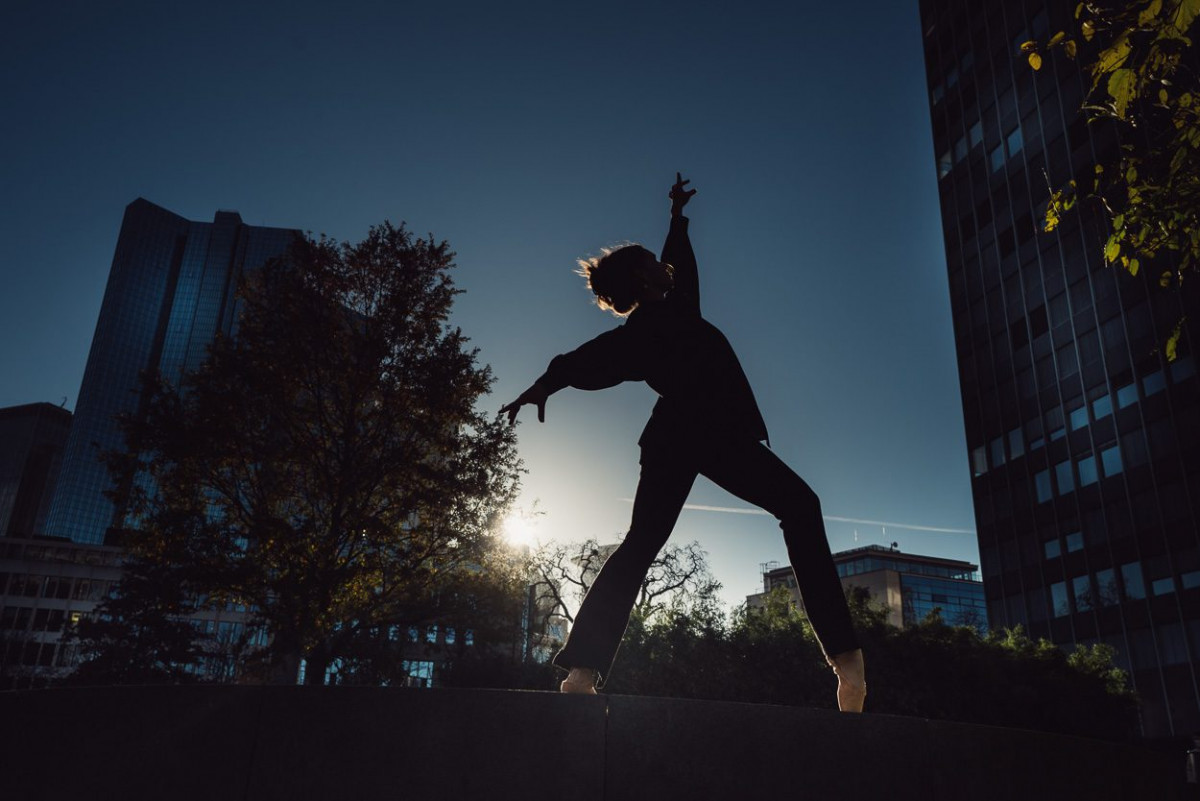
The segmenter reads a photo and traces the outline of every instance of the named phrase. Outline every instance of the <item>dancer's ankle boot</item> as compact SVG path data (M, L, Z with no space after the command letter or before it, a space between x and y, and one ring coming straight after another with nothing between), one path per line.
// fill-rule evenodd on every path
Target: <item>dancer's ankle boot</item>
M837 699L839 710L843 712L862 713L866 694L865 672L862 649L855 649L827 658L827 662L831 665L838 679Z
M596 694L597 671L587 668L571 668L567 678L560 683L560 693L587 694Z

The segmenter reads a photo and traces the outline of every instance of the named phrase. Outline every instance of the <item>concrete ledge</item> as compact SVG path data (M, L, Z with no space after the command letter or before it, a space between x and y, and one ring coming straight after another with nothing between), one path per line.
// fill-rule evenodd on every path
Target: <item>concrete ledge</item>
M829 710L626 696L579 697L537 692L326 687L165 687L83 688L0 693L0 797L8 799L172 799L242 799L246 801L369 798L515 799L551 797L585 801L685 800L762 798L1013 799L1183 799L1183 761L1131 746L1032 732L883 715L845 716Z

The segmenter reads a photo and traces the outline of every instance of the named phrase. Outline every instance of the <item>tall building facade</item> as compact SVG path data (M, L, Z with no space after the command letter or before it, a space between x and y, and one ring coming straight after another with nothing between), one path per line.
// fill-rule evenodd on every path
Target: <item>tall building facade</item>
M298 234L296 230L246 226L236 212L218 211L212 223L194 223L140 198L127 206L76 407L75 417L46 528L48 534L83 543L102 543L109 527L120 524L118 510L105 494L112 485L108 471L99 458L101 452L120 450L125 443L117 419L121 414L136 414L141 403L140 374L155 368L169 381L178 381L184 372L198 367L217 333L231 331L235 317L235 290L240 276L284 252Z
M36 403L0 409L0 536L15 537L30 537L44 529L56 480L60 469L72 421L72 413L48 403Z
M982 632L987 631L987 615L983 585L978 576L978 566L965 561L902 552L894 546L870 545L833 554L833 561L844 589L858 587L868 591L875 602L887 609L889 623L899 628L918 623L936 609L947 624L954 625L972 625ZM778 566L774 562L763 565L763 593L746 597L749 609L761 607L770 593L781 586L789 592L795 604L803 605L791 566Z
M982 570L991 625L1019 625L1064 647L1101 642L1112 644L1142 700L1143 732L1150 737L1181 735L1200 728L1196 669L1200 668L1200 553L1194 497L1200 498L1200 383L1195 374L1191 333L1184 331L1178 360L1168 363L1157 349L1185 310L1178 295L1158 288L1155 279L1107 266L1100 251L1101 228L1083 213L1069 214L1057 231L1045 233L1040 225L1050 190L1074 179L1090 187L1095 164L1119 148L1119 132L1111 126L1090 125L1080 111L1090 80L1079 63L1053 56L1035 73L1019 51L1022 42L1072 28L1075 4L1036 0L920 0L934 149Z

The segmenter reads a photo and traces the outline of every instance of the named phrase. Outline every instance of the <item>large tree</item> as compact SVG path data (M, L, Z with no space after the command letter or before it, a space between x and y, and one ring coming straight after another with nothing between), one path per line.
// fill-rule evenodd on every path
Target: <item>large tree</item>
M124 420L128 449L111 457L119 486L128 490L128 540L138 559L178 567L199 604L242 603L269 636L262 669L275 682L295 681L301 658L307 661L306 682L320 684L334 659L361 651L354 643L383 625L412 625L446 615L455 598L470 599L468 588L490 556L495 521L516 491L519 467L511 428L476 408L493 380L460 330L447 322L457 290L451 281L452 255L446 243L418 237L385 221L358 244L301 236L286 256L245 277L239 292L235 335L216 339L204 364L176 385L154 375L147 378L142 414Z
M1041 70L1049 53L1059 51L1072 61L1080 57L1090 85L1082 110L1091 124L1116 126L1121 142L1120 148L1099 155L1091 171L1053 189L1045 213L1045 231L1055 230L1063 216L1080 204L1099 216L1105 258L1136 275L1141 269L1152 269L1162 287L1183 291L1186 277L1200 259L1200 81L1198 52L1192 43L1200 0L1088 0L1075 6L1075 27L1057 32L1045 42L1029 41L1022 46L1033 69ZM1164 351L1169 361L1175 359L1184 321L1180 318L1167 340Z

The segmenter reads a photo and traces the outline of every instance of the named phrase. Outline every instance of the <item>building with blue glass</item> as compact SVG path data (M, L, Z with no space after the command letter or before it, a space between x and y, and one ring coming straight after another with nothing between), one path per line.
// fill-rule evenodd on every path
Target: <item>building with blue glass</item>
M103 543L107 529L121 524L119 508L104 494L113 486L107 469L98 457L101 452L122 450L124 443L117 416L138 413L140 402L140 374L155 368L169 381L178 381L184 372L198 368L217 332L231 332L236 315L235 292L240 275L283 253L300 232L288 229L247 226L236 212L218 211L212 223L192 222L140 198L127 206L75 410L75 417L44 533L82 543Z
M1200 382L1195 374L1191 335L1185 325L1177 360L1167 362L1160 345L1188 310L1179 293L1160 289L1144 268L1138 276L1107 265L1102 252L1103 220L1072 212L1050 233L1040 223L1052 188L1074 179L1090 187L1095 165L1117 151L1123 133L1110 125L1090 124L1080 110L1090 83L1087 47L1082 44L1078 62L1054 54L1035 73L1020 50L1021 43L1073 28L1075 4L1035 0L1004 0L983 4L957 0L919 0L934 150L967 443L988 617L992 626L1022 626L1070 651L1077 644L1110 643L1141 699L1143 730L1148 737L1180 735L1200 728L1200 544L1194 498L1200 497Z
M870 545L833 554L833 561L844 588L858 587L868 591L874 601L888 610L888 623L900 628L918 623L936 611L948 625L972 625L982 632L987 631L987 615L983 585L977 573L978 567L970 562L931 556L903 553L894 546ZM766 596L779 587L786 589L798 606L803 607L791 566L779 567L770 563L763 566L763 593L747 597L748 608L761 606Z
M72 413L50 403L35 403L0 409L0 537L28 537L44 529L55 484L61 464L72 421Z

